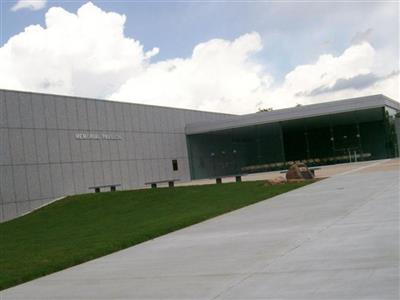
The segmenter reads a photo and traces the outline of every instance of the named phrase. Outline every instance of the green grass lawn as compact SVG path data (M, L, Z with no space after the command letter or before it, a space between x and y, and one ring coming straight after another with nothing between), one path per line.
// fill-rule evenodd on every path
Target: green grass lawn
M149 189L70 196L22 217L0 224L0 290L28 281L33 279L110 253L148 240L213 217L306 185L308 182L269 186L264 185L264 182L243 182L237 183L170 188Z

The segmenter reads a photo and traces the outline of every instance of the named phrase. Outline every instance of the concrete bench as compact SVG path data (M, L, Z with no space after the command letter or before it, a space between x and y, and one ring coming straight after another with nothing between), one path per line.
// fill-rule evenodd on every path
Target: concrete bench
M157 188L157 184L166 183L168 183L169 188L170 187L174 187L174 183L177 181L180 181L180 179L170 179L166 180L163 180L147 182L146 181L145 185L151 185L151 188Z
M315 172L316 170L320 170L322 168L318 167L310 167L308 168L313 175L314 176L315 176ZM281 173L287 173L288 170L283 170L281 171L279 172Z
M89 189L94 189L95 193L97 193L101 192L101 188L110 188L110 191L116 191L116 188L119 186L121 186L121 184L112 184L108 185L102 185L89 187Z
M208 179L214 179L216 180L216 184L221 184L222 182L222 178L224 178L235 177L235 181L237 182L241 182L242 180L242 178L241 177L246 175L248 174L236 174L234 175L230 175L218 176L210 178Z

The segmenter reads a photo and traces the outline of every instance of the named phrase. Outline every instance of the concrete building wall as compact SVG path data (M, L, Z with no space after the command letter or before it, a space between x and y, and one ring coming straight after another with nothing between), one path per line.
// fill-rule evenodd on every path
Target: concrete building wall
M96 185L121 184L121 189L144 187L144 182L175 178L185 181L190 179L190 175L185 134L186 123L218 120L229 116L223 114L116 102L52 95L0 90L0 222L17 217L57 198L64 196L91 192L88 187ZM178 171L172 171L172 159L178 160ZM85 138L85 134L97 134L101 139Z

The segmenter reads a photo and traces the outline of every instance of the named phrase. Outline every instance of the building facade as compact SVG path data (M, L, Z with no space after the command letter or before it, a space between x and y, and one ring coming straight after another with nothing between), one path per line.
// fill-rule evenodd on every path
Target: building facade
M144 187L146 182L168 179L190 180L190 175L184 125L191 122L210 121L228 117L224 114L99 100L4 90L0 90L0 195L1 199L0 220L5 221L21 215L62 196L94 192L89 187L112 184L120 184L119 189L128 189Z
M400 104L380 95L240 116L224 114L119 102L5 90L0 90L0 221L10 220L63 196L93 192L90 187L105 185L119 185L122 190L144 187L147 182L172 179L183 181L231 174L256 172L284 168L294 160L303 160L310 164L326 164L358 160L377 159L398 156L398 143L393 118L400 109Z

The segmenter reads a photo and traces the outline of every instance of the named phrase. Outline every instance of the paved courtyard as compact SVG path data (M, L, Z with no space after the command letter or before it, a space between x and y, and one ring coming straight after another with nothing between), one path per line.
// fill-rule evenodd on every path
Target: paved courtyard
M347 165L342 172L332 172L332 177L308 186L247 207L127 249L1 292L0 299L319 299L397 299L399 295L399 159Z

